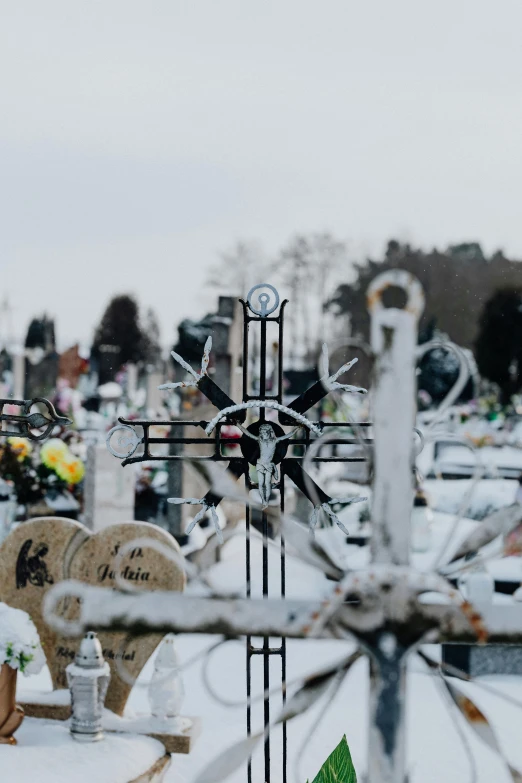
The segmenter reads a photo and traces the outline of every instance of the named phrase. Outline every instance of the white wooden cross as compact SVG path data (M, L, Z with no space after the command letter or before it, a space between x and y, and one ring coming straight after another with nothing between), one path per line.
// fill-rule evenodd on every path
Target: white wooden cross
M46 613L49 624L64 634L79 635L86 630L122 629L133 634L163 632L215 634L229 638L243 635L303 638L355 639L370 658L370 715L367 783L406 783L405 726L406 659L422 641L497 642L522 644L522 606L471 607L439 572L419 572L410 565L410 520L413 498L413 435L416 391L415 378L417 323L423 307L423 294L419 283L406 272L396 270L377 277L367 293L372 320L371 344L375 357L373 400L375 455L372 513L371 566L364 570L344 573L294 519L276 519L290 547L336 581L327 600L311 601L202 597L170 593L125 593L67 581L56 586L47 594ZM453 568L466 567L462 558L476 554L482 546L508 531L504 553L522 552L522 507L510 507L498 513L460 546ZM349 656L344 662L305 681L294 698L290 698L279 720L287 720L315 702L335 675L350 668L355 656ZM382 293L388 286L401 286L408 296L405 309L383 308ZM80 616L76 621L66 621L57 612L61 598L81 597ZM472 724L485 717L468 709L468 699L451 684L447 685L452 697ZM243 751L250 753L257 736L245 740Z

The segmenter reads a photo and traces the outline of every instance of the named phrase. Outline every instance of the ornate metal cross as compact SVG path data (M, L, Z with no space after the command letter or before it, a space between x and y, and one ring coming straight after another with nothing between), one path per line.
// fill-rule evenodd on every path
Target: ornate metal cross
M127 594L67 581L55 587L46 596L46 618L60 632L78 636L86 629L115 629L138 633L157 631L218 634L226 638L248 637L248 666L253 655L261 655L265 666L272 652L267 642L273 636L284 640L274 654L281 656L283 688L286 679L284 638L319 638L355 640L370 659L370 709L367 783L406 783L405 732L406 661L422 641L522 642L522 605L470 606L442 574L467 568L467 561L493 540L504 536L503 554L522 554L522 507L510 507L494 514L465 540L445 568L422 573L411 566L409 530L413 496L413 430L415 414L415 350L417 321L424 303L419 283L404 271L387 272L375 280L367 294L372 317L372 347L375 358L373 397L375 450L372 514L372 563L365 571L342 571L303 530L301 523L282 517L280 526L282 571L281 594L284 599L285 536L299 554L335 580L329 596L312 601L266 598L268 571L264 568L263 599L244 598L196 597L167 593ZM281 725L310 706L348 671L356 656L346 654L340 662L305 680L275 720L265 695L265 729L242 744L239 750L209 766L201 779L218 781L216 769L232 771L231 759L248 757L257 741L265 741L265 775L270 772L270 726ZM499 747L484 715L454 682L443 681L454 702L487 743L498 752ZM329 376L281 411L282 424L307 411L336 382ZM306 493L308 489L300 458L286 457L286 450L279 461L281 474L278 484L282 498L284 476L289 475ZM245 474L247 489L252 486L245 465L257 462L258 454L250 437L242 436L243 457L229 467L234 476ZM403 310L382 307L382 290L391 285L404 287L408 301ZM72 622L60 616L58 608L63 597L81 597L80 618ZM237 415L252 401L246 390L244 403L239 406L221 400L220 415ZM245 304L245 331L250 321L258 320L266 343L267 307L251 317ZM285 450L292 441L312 450L311 423L304 438L281 442L276 447ZM280 407L279 397L268 398L264 386L257 405L262 413L270 401ZM260 650L252 648L251 638L259 636L266 640ZM269 510L265 510L262 522L266 544ZM256 436L264 419L246 428ZM247 535L247 577L250 573L250 541ZM437 670L439 666L420 652L425 663ZM509 767L513 780L521 780L518 772ZM203 373L198 379L211 391ZM276 319L282 332L282 310ZM201 422L199 426L211 427L212 423ZM429 599L436 592L438 600Z
M151 448L155 443L184 445L207 444L210 436L214 436L214 454L190 458L228 463L226 470L235 479L244 478L247 491L257 488L261 501L261 527L263 539L262 570L262 593L267 597L269 590L269 575L267 549L269 530L267 508L274 491L279 494L280 511L284 512L285 482L288 477L313 504L312 527L321 514L348 533L332 508L352 503L360 498L341 499L330 498L302 468L307 451L327 426L353 428L349 423L331 425L309 420L305 415L330 392L339 390L365 394L364 389L339 383L338 379L354 365L354 359L330 376L327 346L323 346L322 377L307 390L287 405L283 403L284 381L283 359L284 341L284 314L287 300L281 302L277 290L269 284L261 284L250 290L246 301L240 300L243 308L243 389L241 402L235 403L208 375L212 339L207 339L200 370L196 372L181 356L173 352L174 359L186 372L189 379L159 386L165 390L190 386L198 388L219 411L212 420L167 422L172 426L194 425L205 431L202 438L171 437L158 439L150 436L150 430L158 421L118 419L120 423L108 433L107 444L112 453L123 460L122 465L147 460L164 460L165 455L155 455ZM251 695L252 669L255 660L262 662L264 691L271 691L270 660L276 657L281 659L281 688L284 700L286 689L286 639L275 645L265 634L261 646L256 646L247 636L247 698ZM284 755L281 761L270 758L270 737L271 699L267 695L263 706L264 724L267 730L263 776L258 779L270 783L271 779L286 781L286 725L282 726ZM202 506L187 529L187 534L209 512L213 521L218 539L223 540L215 509L223 498L211 488L203 498L169 498L170 503L185 503ZM267 366L267 324L277 324L278 335L277 390L269 389ZM250 376L250 328L259 328L259 376L257 388L253 389L253 380ZM252 592L251 511L246 507L246 596L250 599ZM223 447L238 443L237 439L222 436L223 424L235 424L243 434L239 442L241 456L231 458L223 453ZM280 595L285 597L286 561L285 538L280 538ZM329 445L356 443L353 437L328 437ZM319 454L311 458L315 461L355 461L348 457L324 457ZM250 734L252 723L251 705L247 709L247 729ZM257 418L246 427L242 426L249 411ZM183 453L165 457L170 460L179 460L187 457ZM256 466L257 481L251 479L249 466ZM267 412L278 413L278 422L267 419ZM300 447L300 457L291 453L296 446ZM293 429L286 434L282 426L292 425ZM252 781L252 770L249 766L248 781Z

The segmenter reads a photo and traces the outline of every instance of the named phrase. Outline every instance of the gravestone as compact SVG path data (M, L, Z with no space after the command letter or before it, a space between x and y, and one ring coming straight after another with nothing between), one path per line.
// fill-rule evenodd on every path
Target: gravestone
M71 578L94 585L106 587L117 587L112 563L119 549L125 544L140 538L151 538L169 549L179 553L179 547L171 535L162 529L145 522L129 522L108 527L85 540L71 563ZM105 632L99 634L104 656L111 669L111 678L105 702L105 706L121 716L133 685L120 677L119 667L123 667L132 680L136 678L162 639L163 634L150 634L126 641L127 634L121 632ZM151 548L136 547L123 559L119 575L132 587L141 590L164 590L183 591L185 583L185 577L181 567ZM68 644L60 676L65 678L65 668L76 653L76 644L71 651Z
M34 363L27 357L25 367L25 393L27 398L42 397L47 397L51 395L56 387L58 375L59 360L59 356L57 352L53 350L41 357L41 360Z
M79 352L79 345L75 344L61 354L59 358L58 373L59 378L66 380L69 384L70 388L75 389L77 388L80 376L83 370L85 363Z
M25 399L25 387L26 383L25 378L25 353L22 348L13 354L13 383L12 398L20 400Z
M24 523L11 532L0 548L0 600L14 607L27 611L35 623L43 644L54 688L59 689L67 687L65 668L76 656L77 642L60 637L45 624L42 612L43 598L52 585L65 579L74 578L92 585L116 586L112 560L123 545L136 539L151 538L175 553L180 551L176 541L166 531L147 523L130 522L111 526L93 535L82 524L62 518L42 518ZM105 705L118 714L122 714L134 681L163 637L160 633L126 639L126 633L107 632L100 635L105 657L111 669L111 679ZM184 590L185 578L182 568L157 551L141 546L134 549L122 559L120 575L131 586L141 590ZM74 617L77 607L77 598L60 608L66 617ZM130 678L128 682L120 676L119 666L124 666Z
M218 312L212 317L213 357L213 380L233 399L241 399L242 383L242 371L241 366L243 331L243 322L241 304L235 297L219 296Z
M155 417L164 405L165 401L164 393L161 392L158 388L164 381L163 373L154 370L149 373L147 377L146 388L146 409Z
M132 467L123 470L108 451L104 443L92 443L88 448L85 484L85 525L96 532L111 525L127 521L134 518L135 493L135 473Z
M57 668L54 655L60 636L44 622L42 612L43 599L48 591L53 585L70 577L70 568L73 557L89 535L88 530L81 524L73 520L55 517L43 517L20 524L10 533L0 547L0 601L27 612L33 620L40 636L54 683L57 683Z

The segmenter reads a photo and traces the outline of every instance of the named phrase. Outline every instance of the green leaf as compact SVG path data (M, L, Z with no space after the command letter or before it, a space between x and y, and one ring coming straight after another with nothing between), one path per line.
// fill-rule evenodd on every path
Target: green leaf
M312 783L357 783L356 775L345 734L341 741L328 758L315 778Z

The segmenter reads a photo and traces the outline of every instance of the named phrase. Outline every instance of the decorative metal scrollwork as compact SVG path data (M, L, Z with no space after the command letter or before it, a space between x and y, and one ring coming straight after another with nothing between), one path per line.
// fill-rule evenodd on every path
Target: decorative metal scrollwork
M315 423L288 407L278 403L274 400L250 400L250 401L229 407L222 410L208 423L205 429L207 436L211 434L218 423L224 418L240 411L249 409L258 408L273 409L285 413L293 418L299 424L307 428L317 436L321 436L321 428L320 423Z
M0 430L0 435L4 437L25 437L35 441L41 441L48 437L56 426L69 426L72 422L67 417L59 415L50 401L44 398L37 397L31 400L22 400L0 399L0 422L6 422L17 425L18 429L12 431L8 429ZM40 404L46 407L49 417L38 411L31 413L31 409L35 404ZM5 406L15 406L21 409L21 414L4 413ZM41 433L34 430L43 430Z
M124 424L118 424L107 433L106 440L106 444L109 451L116 457L120 459L128 458L132 456L142 442L142 440L131 426ZM116 440L116 448L121 449L117 451L111 444L111 439L118 433Z
M250 290L247 296L247 302L248 306L253 313L263 318L267 317L278 308L280 301L279 295L275 287L269 284L258 284ZM252 303L252 297L255 291L260 289L269 289L274 294L275 300L273 305L269 306L269 302L271 301L271 296L266 291L258 295L258 300L260 307L260 309L255 308Z

